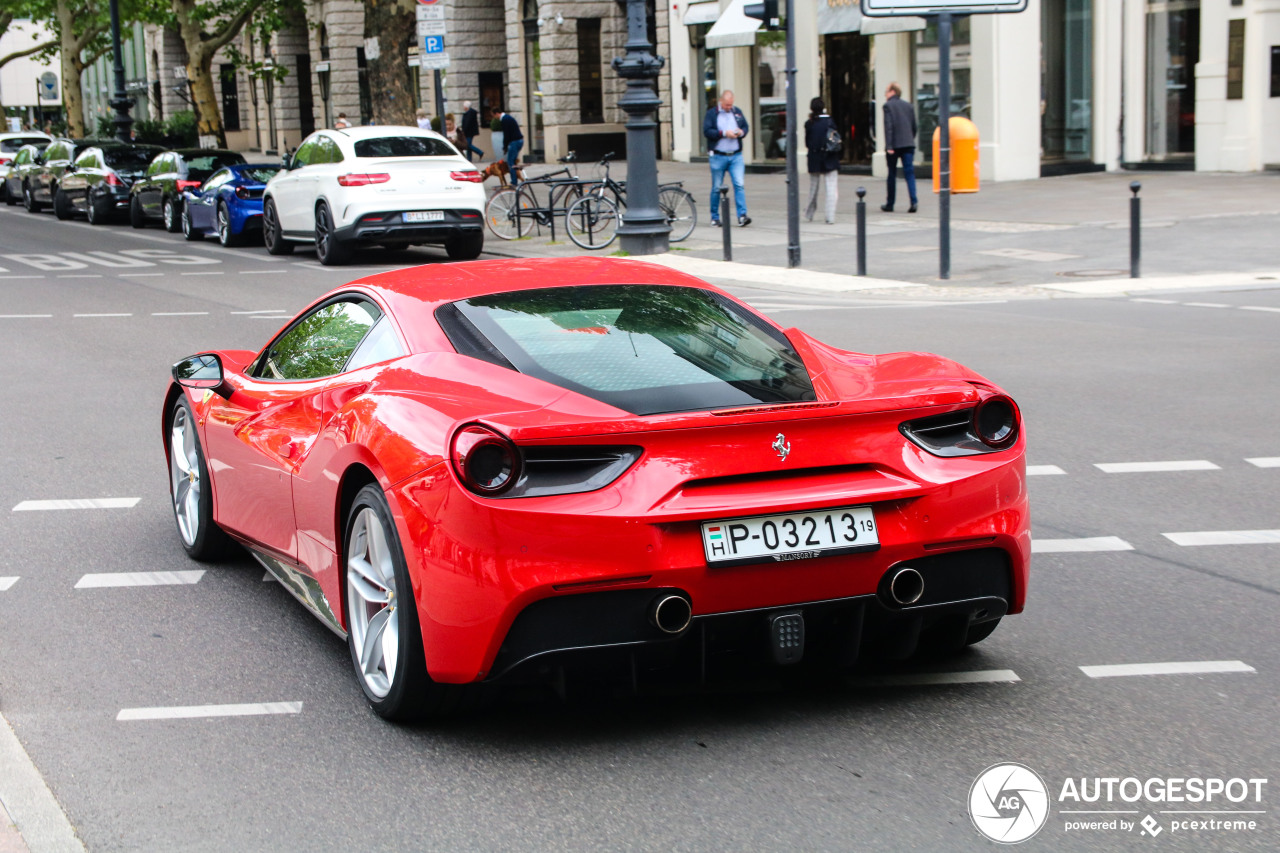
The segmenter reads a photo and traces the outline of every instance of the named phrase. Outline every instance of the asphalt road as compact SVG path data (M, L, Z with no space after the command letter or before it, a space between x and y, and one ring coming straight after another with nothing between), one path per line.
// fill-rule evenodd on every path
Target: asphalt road
M372 270L445 259L428 250L366 256L353 268L319 268L310 253L271 259L262 248L229 250L152 230L87 226L0 207L0 709L88 850L993 850L968 817L969 787L990 764L1019 761L1037 771L1050 789L1048 822L1025 849L1273 850L1280 846L1277 607L1280 602L1280 290L920 305L728 285L781 321L858 351L932 350L958 359L1005 386L1021 404L1028 428L1035 554L1028 608L960 659L895 667L877 677L798 689L768 683L570 704L532 693L506 695L490 711L435 727L398 728L367 710L344 646L246 557L212 567L189 563L172 526L158 412L169 364L203 347L259 348L293 311L329 288ZM1058 798L1066 779L1084 777L1269 779L1260 801L1071 803ZM291 702L284 714L121 721L122 709ZM77 589L87 573L207 570L193 584ZM1253 811L1254 830L1173 829L1188 810ZM119 508L12 511L26 500L135 499ZM1183 662L1219 672L1126 675L1084 668ZM1159 832L1066 828L1084 818L1136 822L1151 815ZM1158 463L1166 470L1125 471L1126 463ZM979 673L965 685L938 673ZM1071 810L1125 811L1119 815L1071 815Z

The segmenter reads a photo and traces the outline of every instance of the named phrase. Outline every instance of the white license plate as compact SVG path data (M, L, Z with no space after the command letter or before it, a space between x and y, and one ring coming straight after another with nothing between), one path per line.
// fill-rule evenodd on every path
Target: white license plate
M427 222L442 221L444 218L444 211L434 210L436 211L411 211L403 213L403 221L408 222Z
M828 509L786 514L728 519L703 523L701 528L705 554L708 564L733 565L775 561L779 562L875 550L880 546L872 508L864 506Z

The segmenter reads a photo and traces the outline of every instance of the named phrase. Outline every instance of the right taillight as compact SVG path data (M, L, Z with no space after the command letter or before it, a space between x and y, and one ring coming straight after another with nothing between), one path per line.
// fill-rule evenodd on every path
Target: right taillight
M478 495L489 497L498 496L510 489L519 479L521 471L521 456L515 445L504 436L486 427L476 424L464 426L455 434L452 444L452 458L454 469L465 486Z
M997 449L1007 448L1017 440L1019 428L1019 413L1016 405L1012 399L1004 395L996 395L985 399L973 410L972 421L973 433L987 446Z
M387 173L355 173L338 176L337 181L341 186L350 187L363 186L388 182L391 176Z

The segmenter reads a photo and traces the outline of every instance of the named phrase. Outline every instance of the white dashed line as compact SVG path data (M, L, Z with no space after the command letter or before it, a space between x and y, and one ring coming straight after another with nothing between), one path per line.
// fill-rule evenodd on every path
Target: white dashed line
M1179 304L1177 301L1173 300L1149 298L1132 298L1130 302L1168 305L1175 305Z
M303 702L290 702L160 707L122 709L117 716L116 721L160 720L263 715L289 715L301 713Z
M155 272L150 272L148 273L121 273L117 274L117 277L162 277L166 274Z
M1256 669L1240 661L1193 661L1183 662L1148 663L1092 666L1080 666L1079 669L1086 675L1092 678L1099 678L1129 676L1222 673L1255 673Z
M230 311L229 314L236 315L246 315L269 314L280 314L284 311L277 309L260 309L258 310Z
M1275 307L1255 306L1239 306L1241 310L1256 311L1280 313L1280 308Z
M110 318L129 317L134 316L130 313L82 313L73 315L74 318Z
M50 318L54 315L48 314L8 314L4 315L0 315L0 319L25 319Z
M1212 308L1229 308L1233 306L1223 303L1188 302L1183 304L1189 307Z
M14 576L9 577L0 577L0 591L6 591L14 586L21 577Z
M33 500L23 501L13 508L13 512L30 511L74 510L85 509L109 509L132 508L139 502L140 498L133 497L129 498L72 499L56 500Z
M1229 545L1244 544L1280 544L1280 529L1264 529L1258 530L1179 532L1161 534L1179 546Z
M205 570L186 570L180 571L109 573L93 573L84 575L75 585L76 589L173 585L192 585L198 583L205 574Z
M1118 463L1095 463L1095 467L1106 473L1139 473L1207 470L1220 470L1219 466L1207 460L1182 460L1175 461L1130 462Z
M1127 551L1134 550L1132 545L1119 537L1108 536L1103 537L1068 539L1032 539L1032 553L1106 552L1111 551Z
M1054 465L1028 465L1026 468L1026 475L1031 476L1058 475L1064 475L1066 472L1058 466Z
M153 312L150 316L159 317L199 316L207 315L210 313L206 311L197 311L193 312Z
M204 271L202 272L184 272L180 274L183 276L216 276L225 274L221 271Z
M0 280L19 280L42 279L46 278L46 276L38 275L8 275L4 276L0 276Z
M855 679L856 684L870 686L917 686L982 683L1012 683L1022 681L1013 670L986 670L978 671L932 673L916 673L876 676Z
M99 274L63 274L56 277L62 279L82 279L95 278L93 279L103 278L103 275Z
M283 314L279 315L254 315L247 318L248 319L279 320L291 319L292 315L286 315Z
M1259 457L1255 458L1246 458L1245 461L1259 468L1280 468L1280 457Z
M289 271L278 269L273 269L271 270L257 270L239 271L239 274L251 275L254 274L285 274Z

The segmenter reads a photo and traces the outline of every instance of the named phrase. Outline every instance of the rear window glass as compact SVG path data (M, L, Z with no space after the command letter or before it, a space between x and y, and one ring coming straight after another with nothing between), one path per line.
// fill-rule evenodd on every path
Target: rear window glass
M719 294L696 288L642 285L607 285L542 289L477 297L442 306L437 315L458 352L507 366L637 415L809 401L817 398L802 360L779 331Z
M241 169L238 173L245 182L267 183L281 169L274 167L255 167L253 168Z
M122 147L103 149L103 153L108 166L114 169L145 169L157 154L157 149L140 149Z
M404 136L394 136L360 140L355 142L356 157L406 157L429 156L456 156L454 149L445 141L428 137Z
M205 180L218 169L228 165L243 163L243 158L235 154L223 154L221 155L206 155L187 158L188 170L189 177L194 180Z
M15 152L24 145L29 144L43 145L48 143L48 139L41 137L9 137L11 138L0 139L0 151L7 152Z

